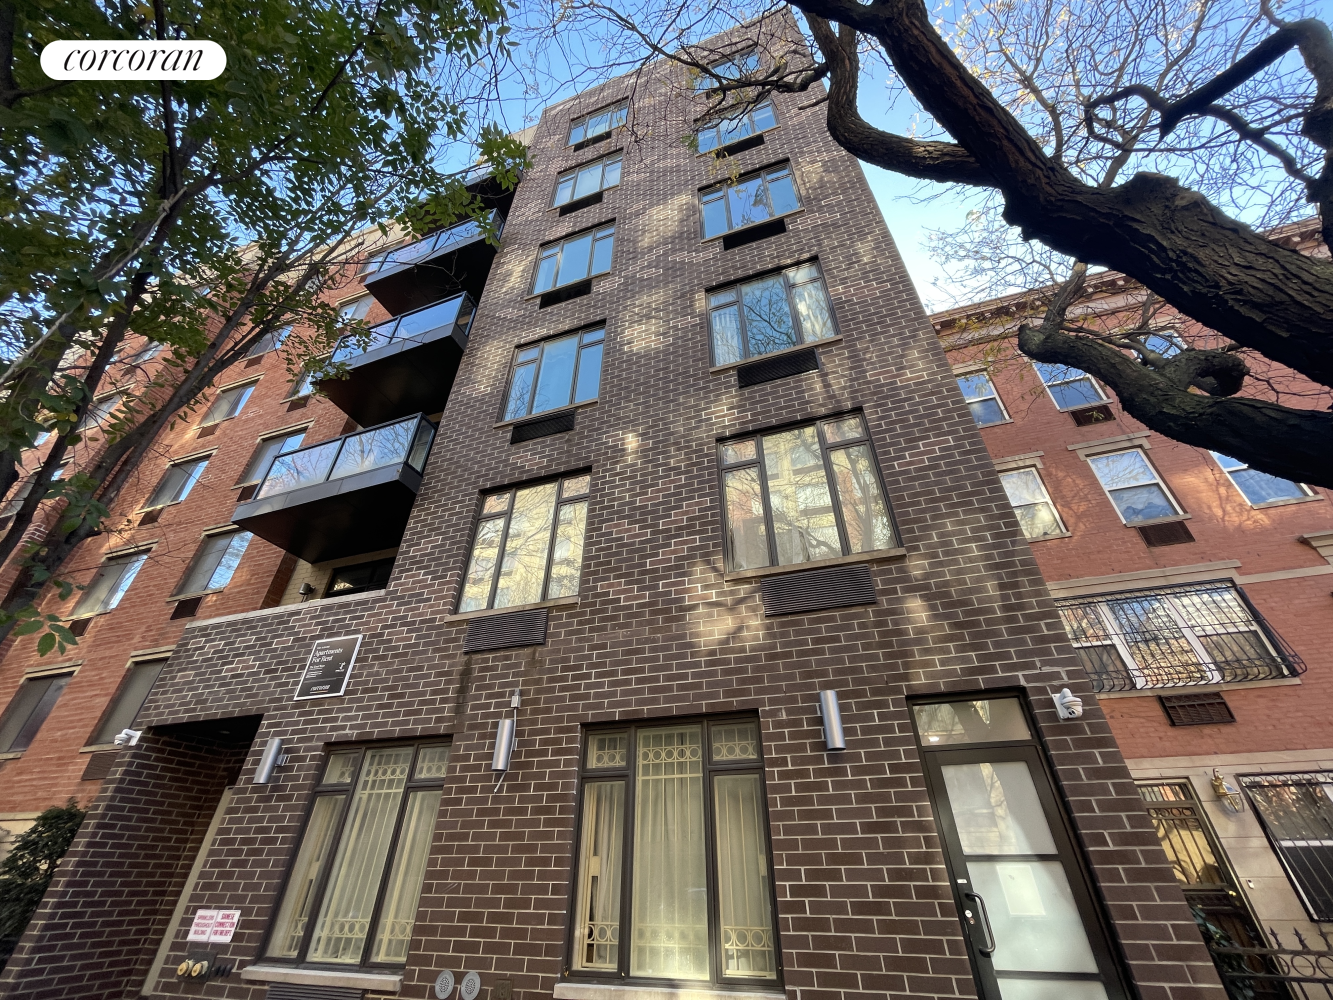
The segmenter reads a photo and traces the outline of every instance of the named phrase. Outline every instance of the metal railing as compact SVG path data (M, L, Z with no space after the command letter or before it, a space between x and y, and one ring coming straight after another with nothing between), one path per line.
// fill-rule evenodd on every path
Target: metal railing
M458 325L466 329L476 308L471 297L465 292L401 315L370 328L368 342L362 347L362 341L355 337L344 338L331 356L334 362L344 361L381 348L395 342L420 338L443 327Z
M481 224L476 219L470 219L416 241L385 252L367 260L362 276L363 281L369 281L380 271L418 263L453 247L473 240L481 236L483 231ZM502 231L504 218L492 209L490 220Z
M1283 948L1278 934L1270 928L1270 937L1279 946L1271 948L1244 948L1209 942L1209 949L1230 996L1236 1000L1333 1000L1333 949L1327 936L1322 933L1323 949L1312 948L1296 928L1292 932L1300 948Z
M274 458L256 495L258 499L385 467L406 464L418 472L422 471L435 434L436 426L422 416L414 416L280 455Z
M1211 582L1057 600L1065 626L1096 691L1109 691L1175 687L1292 677L1306 670L1299 656L1285 644L1231 581Z

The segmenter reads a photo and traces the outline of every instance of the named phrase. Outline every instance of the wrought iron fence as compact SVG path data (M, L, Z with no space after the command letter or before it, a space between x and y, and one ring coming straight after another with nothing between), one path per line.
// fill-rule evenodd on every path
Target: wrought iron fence
M1333 948L1326 934L1322 932L1323 948L1314 948L1296 928L1291 933L1299 947L1291 948L1283 947L1276 931L1270 929L1270 936L1277 946L1271 948L1214 946L1210 944L1210 950L1229 994L1235 1000L1333 1000Z

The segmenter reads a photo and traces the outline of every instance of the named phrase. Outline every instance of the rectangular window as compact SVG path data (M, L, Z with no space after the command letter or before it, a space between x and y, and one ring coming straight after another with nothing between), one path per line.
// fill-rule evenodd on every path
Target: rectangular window
M1000 478L1027 539L1033 540L1065 533L1065 529L1037 471L1030 467L1000 474Z
M615 227L611 225L582 233L546 247L540 251L532 293L539 294L554 288L580 281L593 276L609 272L611 268L614 243Z
M560 337L518 350L515 356L504 420L508 420L596 399L598 395L603 352L604 327Z
M221 391L211 405L200 422L200 426L207 426L233 417L240 413L255 388L256 383L250 383L245 385L232 387Z
M567 145L572 145L585 140L609 133L616 128L625 124L627 117L628 101L623 101L617 104L597 111L589 115L574 119L571 123Z
M280 348L291 332L292 327L288 325L271 331L260 338L245 354L246 359L259 356Z
M581 772L581 810L570 968L595 976L717 983L777 983L778 963L761 742L757 719L727 719L591 730L586 733Z
M957 382L977 426L982 427L1005 422L1009 419L1005 411L992 382L986 372L974 372L957 377Z
M96 400L91 404L76 428L76 432L82 433L104 422L122 404L122 394L116 393Z
M418 744L338 750L329 754L265 949L269 958L347 966L401 966L405 963L450 755L450 743L437 741Z
M720 119L705 126L698 131L698 152L703 153L727 145L754 134L762 133L777 127L777 121L772 101L766 100L736 116Z
M75 618L85 617L114 609L123 597L149 555L146 551L112 558L104 562L84 590L70 617Z
M1136 448L1125 451L1090 457L1088 461L1099 481L1111 500L1124 523L1128 525L1178 515L1182 512L1142 452Z
M132 726L167 661L166 657L157 659L138 661L131 663L113 701L90 740L88 745L102 745L111 744L119 733Z
M373 296L367 294L354 299L339 306L340 322L345 325L352 322L364 320L368 314L374 302Z
M587 512L590 477L587 473L486 496L471 552L459 612L510 607L578 595Z
M73 675L69 673L32 678L24 681L0 719L0 753L19 752L27 749L53 708L61 693Z
M1125 690L1293 677L1304 668L1230 582L1214 582L1057 600L1066 629L1084 666L1098 690Z
M235 531L208 536L204 539L176 594L192 594L224 588L230 581L252 537L249 531Z
M779 565L793 565L857 553L890 549L896 544L886 501L862 415L852 414L797 428L722 442L719 446L726 525L727 563L732 571Z
M1291 882L1312 919L1318 921L1333 921L1333 772L1321 772L1238 776L1243 788L1253 803L1262 825Z
M704 191L701 198L704 240L724 235L730 231L759 223L797 211L801 206L789 163Z
M754 48L745 52L713 64L709 67L711 75L701 74L700 79L696 81L696 90L706 90L717 85L715 77L725 81L740 81L757 72L760 67L760 58L758 49Z
M1210 452L1215 460L1250 504L1257 505L1276 501L1298 499L1314 495L1307 486L1252 469L1247 464L1215 452Z
M557 178L553 205L557 207L603 190L618 186L621 177L622 153L616 153L562 174Z
M307 428L296 431L262 439L254 452L238 485L258 482L262 480L274 458L282 454L300 448L306 434Z
M1106 401L1106 397L1098 384L1091 376L1079 370L1062 365L1034 362L1034 367L1059 410L1067 410L1088 405L1092 405Z
M168 466L145 507L149 509L183 501L189 494L202 475L211 456L204 456L175 463Z
M383 559L344 567L337 570L332 574L324 596L326 597L350 595L384 589L391 575L395 560L394 556Z
M302 374L291 385L285 397L286 400L295 400L312 394L315 390L316 377L310 370L303 370Z
M720 365L834 337L837 331L819 267L815 264L809 264L710 293L708 299L714 365Z

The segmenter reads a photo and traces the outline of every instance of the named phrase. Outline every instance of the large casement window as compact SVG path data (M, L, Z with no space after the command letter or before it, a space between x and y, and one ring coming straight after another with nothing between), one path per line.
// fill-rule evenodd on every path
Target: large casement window
M265 955L275 959L356 966L404 965L450 755L450 743L436 740L415 744L338 750L329 754L268 940Z
M798 211L801 207L789 163L743 177L734 183L729 183L704 191L701 196L704 239L719 237L733 230L760 223Z
M617 152L580 167L568 171L558 176L556 184L553 205L557 207L616 186L620 183L622 160L622 154Z
M247 531L230 531L204 537L186 574L177 590L177 596L195 594L222 589L228 585L253 535Z
M532 293L537 294L611 271L615 229L614 225L607 225L568 238L560 242L543 247L539 255Z
M14 753L26 750L50 713L67 683L73 676L72 672L35 677L24 680L13 698L0 717L0 753Z
M851 414L808 425L721 442L719 448L726 520L727 567L731 570L790 565L893 548L897 542L862 415Z
M108 559L102 564L84 590L82 595L71 614L71 618L84 617L115 609L149 556L147 550Z
M748 984L777 984L779 969L761 746L757 719L731 718L587 730L582 760L580 821L569 968L573 976Z
M486 496L469 559L459 611L463 612L528 604L578 595L584 543L590 476L584 473Z
M953 700L911 705L933 812L981 1000L1124 1000L1126 995L1085 870L1024 707L1016 697L992 697L986 700Z
M1311 918L1317 921L1333 921L1333 771L1239 776L1242 786L1252 802L1267 836Z
M777 120L771 100L765 100L752 108L744 110L737 116L719 119L702 127L698 133L698 150L701 154L756 134L762 133L777 127Z
M509 420L596 399L598 395L603 352L604 327L599 327L563 336L518 349L515 355L504 419Z
M89 741L89 745L104 745L112 743L116 735L132 725L167 662L167 657L137 661L131 663L113 701Z
M836 335L837 331L820 271L816 264L807 264L709 293L708 301L714 365L722 365L830 338Z
M615 105L605 108L586 116L575 119L571 122L567 145L573 145L585 140L608 134L617 127L624 125L627 119L628 101L622 101Z

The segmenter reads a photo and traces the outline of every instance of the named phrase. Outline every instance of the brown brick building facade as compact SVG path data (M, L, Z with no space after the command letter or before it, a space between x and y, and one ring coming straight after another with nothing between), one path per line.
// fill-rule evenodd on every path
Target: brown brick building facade
M1220 997L1216 975L1127 770L857 164L828 138L820 105L779 94L763 143L736 142L722 171L655 123L684 120L691 97L675 69L659 64L547 109L531 140L534 164L518 189L386 588L189 622L138 721L145 735L116 761L71 852L0 982L10 998L163 996L253 997L431 996L439 975L477 973L486 998L699 998L724 993L826 1000L877 995ZM731 287L818 263L836 324L809 371L807 347L744 366L710 356L710 314ZM321 824L369 801L371 763L399 753L399 858L424 828L420 899L395 874L332 930L294 920L305 885L332 914L347 884ZM464 581L485 566L469 555L500 509L558 481L571 523L587 511L581 561L556 584L562 534L534 601L502 603ZM540 424L505 418L517 349L605 329L596 398L550 408ZM741 570L776 503L806 504L830 483L886 496L892 522L865 502L867 537L849 511L800 536L841 554ZM702 240L701 205L718 182L764 177L771 209L788 168L801 204L782 218ZM293 701L317 640L362 637L343 696ZM608 270L592 249L591 276L530 295L548 249L616 227ZM637 831L629 860L596 853L592 801L617 786L638 804L614 815ZM590 878L624 877L621 916L588 925L627 931L615 952L597 952L585 938ZM623 149L619 185L550 209L561 174ZM779 489L783 468L743 463L795 439L816 443L826 470ZM197 910L240 911L236 933L224 944L186 941ZM988 939L1001 897L1008 917L1040 921L1046 940ZM837 692L847 749L826 749L818 692ZM509 770L492 771L499 722L517 720ZM1051 697L1066 687L1085 701L1081 718L1059 719ZM285 754L268 783L256 783L262 752L275 737ZM723 485L749 476L764 489L724 506ZM281 513L242 504L236 519L256 525ZM336 531L322 529L291 545L336 547ZM789 288L801 323L816 323L818 309ZM350 962L331 940L375 941ZM598 115L626 101L629 128ZM687 864L660 845L702 845ZM508 538L525 530L518 511L502 514ZM447 776L431 762L449 744ZM674 921L649 915L674 900Z

